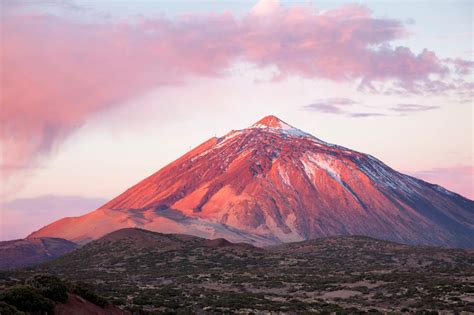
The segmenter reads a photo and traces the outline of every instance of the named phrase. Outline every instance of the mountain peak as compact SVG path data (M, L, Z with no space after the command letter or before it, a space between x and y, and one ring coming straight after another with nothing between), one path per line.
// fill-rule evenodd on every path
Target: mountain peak
M251 129L267 129L273 131L277 131L289 135L300 137L305 137L310 135L301 130L294 127L288 124L277 117L273 115L269 115L264 117L248 128Z
M251 126L251 128L265 128L284 129L294 129L293 127L287 124L277 117L273 115L269 115L264 117Z

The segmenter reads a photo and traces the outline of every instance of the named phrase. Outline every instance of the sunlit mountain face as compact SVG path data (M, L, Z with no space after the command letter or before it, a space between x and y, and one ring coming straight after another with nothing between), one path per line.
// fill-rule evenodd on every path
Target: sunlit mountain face
M260 246L339 235L362 235L404 243L456 247L473 247L474 202L441 187L395 171L374 157L323 141L286 123L274 116L267 116L245 129L232 131L222 137L213 137L91 213L78 217L61 219L33 233L30 237L59 237L83 244L123 227L138 227L165 233L180 233L210 238L224 238L231 241L247 242Z

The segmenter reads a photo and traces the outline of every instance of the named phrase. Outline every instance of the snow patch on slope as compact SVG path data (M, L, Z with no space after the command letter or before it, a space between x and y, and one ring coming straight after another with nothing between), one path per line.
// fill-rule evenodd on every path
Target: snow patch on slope
M263 118L256 123L251 126L247 129L265 129L266 131L270 131L277 132L292 136L299 137L303 137L310 136L309 134L286 123L274 116L270 115Z
M264 125L258 124L252 126L248 129L263 129L266 131L283 134L296 137L304 137L311 136L311 135L299 129L295 128L292 127L288 125L280 127L274 128L276 127L269 127Z
M309 154L307 157L309 161L318 167L326 171L330 177L331 177L335 180L342 185L342 182L340 178L339 171L335 166L334 168L334 163L332 160L326 159L322 156Z
M314 167L324 170L327 174L346 190L354 199L354 200L360 204L362 204L360 200L353 192L348 186L345 182L343 182L340 176L339 168L335 164L335 160L322 155L316 154L307 154L306 157L302 161L305 171L308 175L314 182Z
M228 143L233 139L237 137L242 134L242 131L234 131L234 130L232 131L224 136L225 137L220 138L218 142L214 147L214 148L218 148L223 146L223 145Z
M287 170L288 169L283 169L283 168L280 164L278 167L278 173L284 184L291 186L291 182L288 175Z
M360 161L359 166L361 169L371 180L380 185L382 185L395 191L401 191L408 195L416 194L416 188L421 188L419 184L414 180L408 176L403 175L395 171L389 169L381 162L375 158L367 154L368 160L366 161Z
M304 171L309 178L314 182L314 171L313 167L307 160L303 158L302 160L301 158L301 162L303 166Z

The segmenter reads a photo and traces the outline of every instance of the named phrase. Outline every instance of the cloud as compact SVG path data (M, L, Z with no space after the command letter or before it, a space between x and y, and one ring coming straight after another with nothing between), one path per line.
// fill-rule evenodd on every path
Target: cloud
M449 58L444 60L445 62L450 63L455 66L455 72L462 75L467 75L471 74L472 70L473 68L474 70L474 62L472 61L462 59L458 58L454 59ZM471 37L474 34L470 33Z
M345 98L328 98L326 99L320 99L310 104L306 105L302 107L303 110L314 111L325 113L340 114L345 112L341 107L357 104L357 102L351 99Z
M310 104L301 107L302 110L319 112L329 114L336 114L348 117L355 118L378 117L393 116L393 113L380 112L354 111L366 107L365 105L350 99L344 98L329 98L327 99L320 99ZM436 109L440 106L431 106L416 104L398 104L387 109L398 114L398 116L404 116L408 114L427 111ZM360 106L356 109L350 106L358 104Z
M431 183L437 184L449 190L453 191L473 200L474 200L474 166L460 165L459 166L445 167L434 168L430 169L411 172L408 173L413 176L424 180Z
M387 116L386 114L377 112L354 112L354 108L352 106L357 104L364 108L364 105L354 100L347 98L329 98L325 99L320 99L310 104L301 107L302 110L318 112L328 114L335 114L353 118L379 117L383 116Z
M355 118L376 117L380 117L387 116L386 114L373 112L360 112L358 113L349 113L348 116Z
M398 104L396 105L391 107L390 110L393 111L401 113L410 113L428 111L432 110L437 109L440 107L438 106L431 106L415 104Z
M123 103L130 98L156 88L188 82L193 76L220 77L236 62L245 61L260 67L275 67L278 71L277 78L282 79L288 76L298 76L308 78L322 78L337 81L360 80L361 87L374 90L377 83L391 82L404 91L417 91L421 89L436 92L455 88L440 79L448 75L451 70L433 52L426 49L418 54L405 47L392 47L389 42L409 35L402 21L373 17L371 11L362 6L350 5L318 12L309 5L282 6L276 1L261 1L247 14L239 18L229 13L190 15L169 19L163 17L114 20L103 18L68 2L60 1L57 11L50 8L55 2L48 2L48 10L39 10L37 3L25 9L32 2L26 1L3 12L2 21L0 54L2 70L0 103L2 107L0 114L1 169L4 177L23 167L36 166L41 159L57 149L58 145L92 116ZM326 111L336 110L326 104ZM73 11L59 15L60 10Z
M104 204L108 200L101 198L96 198L77 196L69 196L48 195L31 198L23 198L15 199L0 205L0 240L6 240L26 237L30 233L58 219L65 217L82 215L95 209Z
M318 103L311 103L313 104L306 105L305 104L304 109L314 111L325 113L329 113L336 114L343 113L343 112L338 106L330 104Z
M277 13L280 9L280 2L277 0L268 0L264 1L260 1L251 9L250 13L251 15L260 16L264 16L273 14Z

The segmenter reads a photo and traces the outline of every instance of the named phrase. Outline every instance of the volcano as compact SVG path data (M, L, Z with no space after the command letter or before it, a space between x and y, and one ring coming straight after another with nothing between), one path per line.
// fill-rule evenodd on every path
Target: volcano
M408 244L418 244L451 247L474 247L474 202L441 187L395 171L372 156L325 142L286 123L274 116L267 116L248 128L231 132L222 137L210 139L126 191L95 211L79 217L61 219L33 233L28 237L59 237L79 243L85 243L122 228L137 227L164 233L181 233L207 238L223 238L233 242L245 242L260 246L340 235L361 235Z

